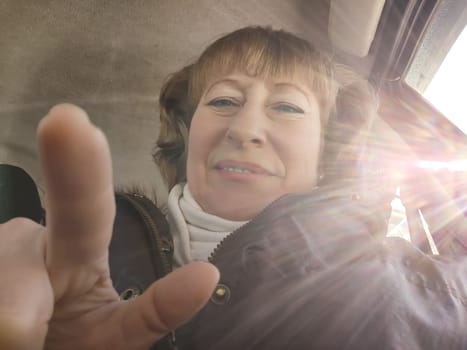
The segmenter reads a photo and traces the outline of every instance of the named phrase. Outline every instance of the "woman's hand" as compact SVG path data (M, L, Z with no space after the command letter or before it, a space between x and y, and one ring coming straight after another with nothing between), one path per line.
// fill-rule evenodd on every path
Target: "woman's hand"
M38 134L40 157L45 180L47 199L47 228L42 227L26 219L14 219L0 226L0 348L13 350L22 349L147 349L150 345L187 320L206 303L218 279L218 272L212 265L204 263L194 263L178 270L155 283L140 297L124 302L120 301L111 284L108 262L108 251L115 211L115 205L109 149L104 135L90 123L84 111L72 105L60 105L53 108L39 125Z

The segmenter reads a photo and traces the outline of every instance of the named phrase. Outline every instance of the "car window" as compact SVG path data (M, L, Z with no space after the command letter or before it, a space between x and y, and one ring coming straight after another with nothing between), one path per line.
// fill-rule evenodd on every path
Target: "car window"
M406 83L416 90L465 134L467 134L467 105L465 101L465 83L467 79L467 33L466 25L467 21L467 9L464 1L445 0L440 2L427 26L423 37L405 77ZM451 23L447 27L446 23Z

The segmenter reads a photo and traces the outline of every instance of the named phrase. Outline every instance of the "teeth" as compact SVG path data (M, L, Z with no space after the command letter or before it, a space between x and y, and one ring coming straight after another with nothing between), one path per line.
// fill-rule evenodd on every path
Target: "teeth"
M253 173L253 172L247 169L235 167L222 167L222 170L231 171L231 172L244 173Z

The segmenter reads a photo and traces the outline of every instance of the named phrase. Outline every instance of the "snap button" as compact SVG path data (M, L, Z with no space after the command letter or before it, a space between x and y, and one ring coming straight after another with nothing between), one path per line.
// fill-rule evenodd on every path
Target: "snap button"
M351 198L353 201L357 201L361 199L361 196L357 193L352 193Z
M173 245L170 240L166 238L163 238L161 239L162 243L162 247L161 247L163 252L167 253L171 253L173 250Z
M129 300L135 298L141 294L141 290L137 287L130 287L126 289L119 295L121 301L122 300Z
M230 300L231 294L229 287L223 284L218 284L215 289L212 295L210 301L217 305L223 305L225 304Z

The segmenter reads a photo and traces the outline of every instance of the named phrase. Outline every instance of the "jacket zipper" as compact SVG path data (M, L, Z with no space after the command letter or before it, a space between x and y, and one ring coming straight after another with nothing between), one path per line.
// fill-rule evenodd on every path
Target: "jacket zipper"
M265 208L252 219L242 225L230 233L221 240L213 250L208 258L208 262L215 264L215 259L217 256L219 250L227 244L234 238L236 233L247 226L260 219L264 214L267 210L269 208L283 197L283 195L272 202L268 204Z
M207 262L214 263L219 250L228 243L229 243L238 231L258 220L263 216L265 212L277 202L283 198L289 195L294 195L292 194L286 194L276 199L270 203L259 213L252 219L230 233L219 242L210 255ZM327 195L326 199L343 196L342 195L338 195L331 193ZM352 200L354 195L352 191ZM320 189L317 186L316 189Z
M142 200L145 198L138 194L122 194L133 206L141 216L147 227L150 231L149 239L150 239L152 244L156 246L159 254L164 272L164 275L170 273L171 269L170 264L166 256L167 251L158 233L159 232L155 223L153 219L148 212L144 205L140 203L137 199ZM165 277L163 276L158 276L158 278Z

